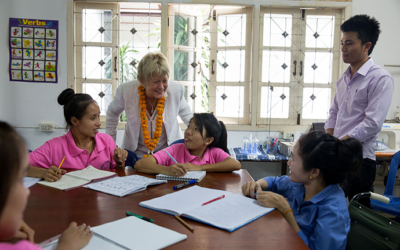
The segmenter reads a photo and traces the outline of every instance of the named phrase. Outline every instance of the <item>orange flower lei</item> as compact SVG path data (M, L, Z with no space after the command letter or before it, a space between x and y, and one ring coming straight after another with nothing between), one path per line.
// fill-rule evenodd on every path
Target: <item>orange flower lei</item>
M151 138L148 129L148 127L147 123L148 123L146 112L146 106L145 90L143 86L139 86L138 88L139 94L139 102L141 123L142 131L144 139L144 143L149 150L147 154L143 156L144 158L149 156L151 152L152 153L156 146L158 142L162 132L163 115L165 98L164 96L160 99L158 100L156 108L157 111L156 126L152 140Z

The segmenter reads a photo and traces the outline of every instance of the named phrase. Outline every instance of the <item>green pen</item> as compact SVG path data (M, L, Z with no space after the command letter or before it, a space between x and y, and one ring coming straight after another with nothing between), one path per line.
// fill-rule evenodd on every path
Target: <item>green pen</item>
M154 220L150 219L146 217L135 214L131 212L127 211L126 214L128 216L134 216L138 218L142 219L149 222L153 222L154 224Z

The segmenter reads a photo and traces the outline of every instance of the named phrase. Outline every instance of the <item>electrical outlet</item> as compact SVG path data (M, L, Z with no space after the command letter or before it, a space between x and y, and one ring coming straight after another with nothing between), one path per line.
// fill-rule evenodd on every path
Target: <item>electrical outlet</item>
M39 125L39 129L40 131L49 132L54 131L54 124L52 123L40 123Z
M283 136L284 139L293 139L295 134L294 132L290 132L284 131Z

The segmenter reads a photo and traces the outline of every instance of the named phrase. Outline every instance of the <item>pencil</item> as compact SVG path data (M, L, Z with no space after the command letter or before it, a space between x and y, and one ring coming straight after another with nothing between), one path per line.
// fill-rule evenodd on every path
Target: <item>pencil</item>
M65 156L64 156L58 168L60 169L60 168L63 163L65 159Z
M189 225L177 215L175 215L175 218L186 227L190 230L193 231L194 231L194 228Z

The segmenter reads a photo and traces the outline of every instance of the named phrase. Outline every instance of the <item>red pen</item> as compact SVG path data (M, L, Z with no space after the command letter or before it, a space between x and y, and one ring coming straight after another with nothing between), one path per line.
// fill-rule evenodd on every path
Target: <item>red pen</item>
M225 195L223 195L221 196L216 198L202 204L202 206L206 205L217 200L221 199L225 197Z

